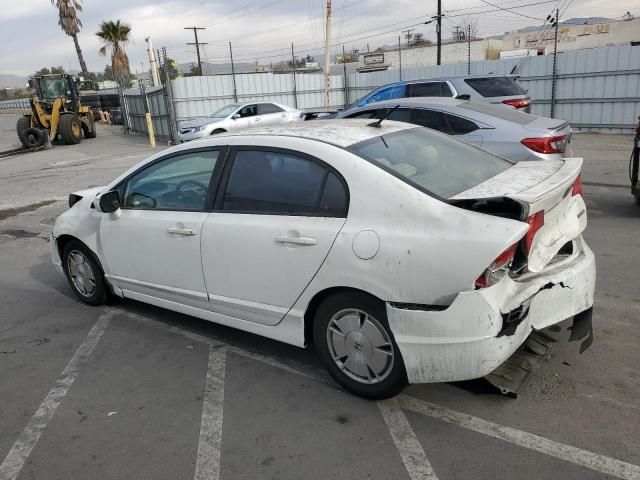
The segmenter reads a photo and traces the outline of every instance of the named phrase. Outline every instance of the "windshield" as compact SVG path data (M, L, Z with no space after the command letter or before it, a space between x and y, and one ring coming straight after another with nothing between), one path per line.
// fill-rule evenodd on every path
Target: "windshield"
M424 128L412 128L372 138L350 146L348 150L391 172L408 183L420 189L444 198L449 198L478 185L511 167L514 163L496 156L440 133Z
M230 115L242 105L238 104L231 104L224 107L213 113L208 115L209 118L225 118L229 116Z
M70 95L70 92L67 91L67 81L65 77L44 77L40 79L40 87L42 98L53 99Z

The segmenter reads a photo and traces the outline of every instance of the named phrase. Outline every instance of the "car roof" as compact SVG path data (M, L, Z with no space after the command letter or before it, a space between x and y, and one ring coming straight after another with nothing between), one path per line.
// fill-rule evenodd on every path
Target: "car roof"
M491 74L469 75L457 75L442 77L425 78L410 80L406 80L388 83L380 86L404 85L423 82L438 81L455 80L464 79L487 78L509 77L515 79L519 78L517 75L503 74L495 74Z
M349 111L350 114L357 110L366 110L372 107L386 107L398 105L403 106L414 106L418 107L437 106L455 107L461 104L470 103L469 101L450 97L406 97L402 98L373 102L363 106L355 108Z
M280 136L303 138L331 144L343 148L377 136L413 128L419 128L412 124L387 120L383 121L379 129L368 125L376 120L364 119L338 119L336 120L322 120L293 122L267 127L256 128L239 132L218 134L214 138L229 137Z

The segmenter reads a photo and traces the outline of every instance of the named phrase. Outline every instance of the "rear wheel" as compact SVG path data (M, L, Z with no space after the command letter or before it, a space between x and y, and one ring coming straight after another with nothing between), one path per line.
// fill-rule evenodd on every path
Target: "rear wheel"
M90 139L96 138L97 134L96 130L95 121L93 115L93 113L89 113L89 115L86 119L86 122L83 122L82 127L83 125L83 131L85 138Z
M45 135L49 134L46 131L35 128L30 127L25 130L23 134L24 138L23 145L27 148L36 148L40 147L45 144L46 139Z
M58 130L65 144L80 144L82 132L82 123L76 114L64 114L60 117Z
M91 252L85 245L78 241L73 240L64 247L62 258L63 269L71 287L78 298L85 303L93 306L97 306L106 303L108 296L108 291L101 268Z
M26 115L19 118L17 122L16 129L18 137L23 145L28 148L29 148L25 142L25 131L31 127L31 116Z
M328 298L319 307L316 313L314 324L314 343L331 376L340 384L351 392L364 397L374 399L388 398L400 392L407 382L405 369L403 361L387 322L386 309L384 303L363 293L341 293Z

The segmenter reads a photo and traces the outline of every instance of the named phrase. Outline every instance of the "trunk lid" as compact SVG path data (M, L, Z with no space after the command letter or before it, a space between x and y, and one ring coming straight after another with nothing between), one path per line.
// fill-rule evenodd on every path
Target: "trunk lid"
M556 256L565 245L580 236L587 224L586 206L582 195L573 193L573 186L581 171L583 160L579 158L567 158L569 159L522 162L473 188L459 194L451 199L456 202L482 201L489 199L494 200L504 198L517 202L522 206L522 221L539 212L544 212L544 225L537 230L533 238L527 261L527 269L532 272L540 272Z

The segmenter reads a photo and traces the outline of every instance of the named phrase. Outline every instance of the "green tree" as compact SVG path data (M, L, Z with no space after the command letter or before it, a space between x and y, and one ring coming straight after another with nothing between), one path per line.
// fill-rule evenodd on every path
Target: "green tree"
M82 6L79 0L51 0L52 5L58 10L59 19L58 23L64 33L73 38L74 44L84 78L88 78L89 74L78 40L77 35L82 27L82 24L76 13L82 11Z
M169 79L170 80L177 78L179 75L177 68L177 62L171 58L166 58L166 64L161 64L159 69L160 71L160 78L162 85L166 84L167 79L166 78L168 73Z
M111 66L113 74L115 80L122 85L129 85L131 77L129 66L129 60L124 48L128 43L131 30L131 26L118 20L114 21L103 21L100 25L100 29L96 34L104 45L99 51L100 55L106 56L108 49L111 53Z

